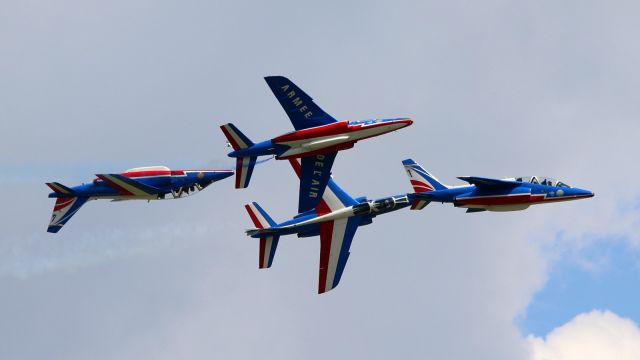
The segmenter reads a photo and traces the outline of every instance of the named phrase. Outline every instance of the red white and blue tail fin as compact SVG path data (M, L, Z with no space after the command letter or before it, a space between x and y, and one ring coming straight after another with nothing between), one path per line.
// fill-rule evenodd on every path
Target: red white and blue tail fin
M56 203L55 203L52 215L47 231L51 233L57 233L66 223L80 208L88 199L87 197L80 197L74 196L73 192L74 191L63 185L58 183L47 183L47 185L56 193L49 196L52 197L56 197Z
M255 144L247 137L234 125L231 123L227 123L229 124L221 125L220 127L230 144L234 150L240 150L248 148Z
M438 190L444 190L448 188L448 186L443 184L436 178L424 169L412 159L407 159L402 161L405 169L410 179L413 189L416 193L427 192ZM411 210L421 210L428 205L431 201L420 199L416 199L411 206Z
M259 257L259 268L267 268L271 267L278 243L279 239L279 235L271 234L265 234L260 238ZM258 203L254 202L253 203L244 205L255 226L260 229L273 227L277 225L265 211L260 207Z
M413 160L411 159L407 159L402 161L405 169L410 179L411 184L415 192L427 192L437 190L444 190L449 188L449 186L442 184L439 180L429 173Z
M236 177L235 188L244 188L248 187L254 167L256 163L257 157L253 156L251 157L242 157L236 158ZM232 147L236 151L248 148L255 144L239 130L236 126L231 123L219 126Z

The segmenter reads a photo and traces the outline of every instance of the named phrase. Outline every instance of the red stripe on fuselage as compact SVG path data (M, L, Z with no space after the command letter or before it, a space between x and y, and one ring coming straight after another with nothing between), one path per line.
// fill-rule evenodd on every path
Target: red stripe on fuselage
M201 170L196 169L192 170L162 170L142 171L126 172L119 174L126 177L141 177L164 176L184 176L188 172L216 173L217 172L232 172L232 170Z
M140 171L126 172L119 174L126 177L134 178L132 177L141 177L162 176L168 176L172 175L172 171L168 170L152 170L148 171Z
M366 125L362 124L348 125L348 121L344 121L297 131L278 136L271 140L275 143L279 143L304 140L307 139L351 133L366 129L369 129L379 127L384 127L397 124L398 123L408 123L412 120L399 120L397 121L388 121Z
M485 196L481 196L465 198L457 198L455 201L456 204L463 205L484 205L488 206L493 205L509 205L514 204L527 203L531 202L531 198L538 195L522 194L518 194L516 195L505 195ZM543 197L545 195L540 195Z
M488 206L522 204L538 204L543 203L567 201L593 197L593 195L582 195L546 197L546 194L520 194L516 195L509 195L487 196L475 197L456 199L455 202L458 205L484 205Z
M189 170L160 170L144 171L140 171L128 172L120 173L120 175L131 178L142 177L151 177L158 176L156 177L171 176L186 176L188 172L216 173L234 172L232 170L210 170L212 169L205 170L191 169ZM98 176L93 180L103 181ZM50 186L52 189L54 188Z
M328 269L328 264L330 256L332 236L333 234L333 227L334 221L329 221L320 224L320 236L321 242L320 257L318 293L322 293L326 291L326 284Z
M342 121L340 122L333 123L326 125L320 126L296 131L281 135L272 139L273 143L277 143L295 141L325 136L340 134L348 132L349 125L347 121Z

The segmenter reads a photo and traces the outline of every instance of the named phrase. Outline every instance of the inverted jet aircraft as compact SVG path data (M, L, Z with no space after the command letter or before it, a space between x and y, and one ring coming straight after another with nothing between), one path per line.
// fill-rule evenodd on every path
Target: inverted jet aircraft
M469 183L469 186L449 186L442 183L411 159L407 159L402 162L415 192L413 196L418 200L412 205L412 209L419 210L423 208L431 202L451 203L456 207L467 208L466 212L470 213L486 211L515 211L527 209L530 205L575 200L593 197L594 193L588 190L571 187L565 183L551 178L536 176L532 176L502 179L493 179L481 177L465 176L458 178Z
M236 158L236 188L247 188L258 156L273 156L277 159L302 158L302 180L310 180L301 182L299 212L303 212L317 204L329 179L333 163L338 151L351 148L358 141L397 130L413 124L410 118L400 118L358 121L338 121L324 111L313 102L312 98L299 88L290 80L281 76L268 76L265 80L287 114L295 131L255 144L231 123L220 127L234 150L227 155Z
M298 237L305 237L320 236L320 257L318 293L324 293L336 287L339 283L349 256L349 251L352 240L358 227L370 224L376 216L398 210L408 206L417 201L412 194L397 195L373 201L363 198L353 199L330 178L328 184L317 206L305 212L298 214L293 219L277 224L256 202L244 205L257 229L246 230L247 235L256 238L260 238L259 257L259 268L269 268L272 264L280 236L296 233ZM296 173L300 178L302 170L297 158L290 161Z
M233 174L233 170L172 170L163 166L155 166L130 169L120 174L98 174L91 184L84 184L70 188L56 182L46 183L54 192L49 194L49 198L57 198L47 232L57 233L63 226L88 200L109 199L113 201L134 200L158 200L183 198L201 190L216 181L229 177Z

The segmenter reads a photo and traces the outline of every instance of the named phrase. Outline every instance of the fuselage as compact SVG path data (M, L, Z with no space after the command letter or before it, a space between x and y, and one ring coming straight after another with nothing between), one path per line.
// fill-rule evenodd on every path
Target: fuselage
M324 222L353 217L356 216L361 216L360 226L371 224L373 218L379 215L399 210L409 206L414 201L414 194L403 194L375 200L365 200L356 205L342 208L326 212L319 211L314 209L308 212L299 214L294 218L276 225L273 229L265 229L267 232L279 235L297 234L301 237L314 236L319 234L320 224ZM265 235L257 233L250 236L257 238Z
M111 184L99 178L94 179L91 183L79 185L71 188L75 196L82 197L86 197L91 200L100 199L123 200L151 200L174 199L185 197L202 189L214 182L228 177L233 175L233 170L172 170L163 166L156 166L152 167L147 167L131 169L119 174L121 175L159 190L157 194L143 195L131 193L127 194L125 189L118 189ZM54 192L49 195L49 197L61 197L61 195Z
M311 156L316 154L342 150L351 148L357 141L380 135L403 128L412 124L413 120L406 118L396 118L392 119L370 120L352 122L343 121L321 126L291 132L256 144L250 147L230 152L229 157L241 157L275 155L277 159L287 159Z
M521 185L511 188L496 190L488 190L474 185L466 186L453 187L443 190L432 191L423 193L428 196L429 201L446 203L451 203L457 207L476 209L482 209L492 211L512 211L523 210L527 208L531 205L574 200L594 197L593 192L587 190L565 186L556 186L528 183L524 181Z

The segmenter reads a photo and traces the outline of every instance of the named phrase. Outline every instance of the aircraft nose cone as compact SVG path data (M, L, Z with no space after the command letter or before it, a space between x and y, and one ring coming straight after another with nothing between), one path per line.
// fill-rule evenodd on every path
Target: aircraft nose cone
M592 191L588 190L581 189L577 189L577 194L575 194L581 197L588 198L594 197L593 196L595 195Z

